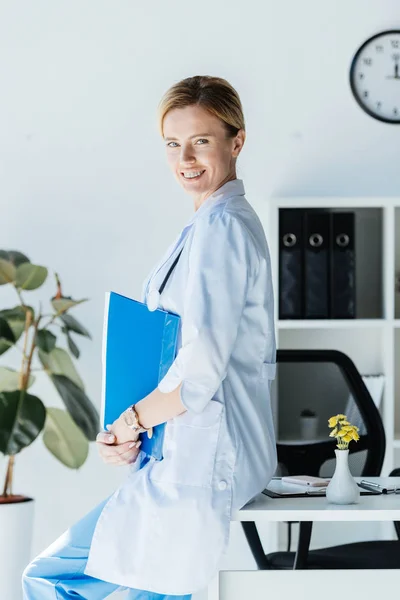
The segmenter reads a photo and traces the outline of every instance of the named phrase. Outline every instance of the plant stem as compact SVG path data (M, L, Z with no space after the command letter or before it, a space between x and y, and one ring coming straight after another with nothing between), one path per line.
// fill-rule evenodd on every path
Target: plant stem
M21 390L24 388L25 370L25 363L27 356L26 349L27 351L28 333L31 325L32 319L32 313L29 309L26 313L25 326L25 332L22 361L21 368L19 376L19 380L18 389Z
M55 322L56 317L57 318L68 310L68 308L66 308L59 311L58 311L54 314L52 316L49 322L46 323L43 327L43 329L47 329L49 326L53 324L62 327L62 325Z
M26 387L24 388L26 391L28 383L31 370L31 367L34 351L36 347L36 336L39 326L40 321L42 317L40 316L39 316L34 325L34 332L31 349L28 358L27 370L26 379Z
M14 455L10 455L9 458L6 475L3 491L3 496L7 497L8 495L12 495L12 489L13 471L14 467L15 457Z
M26 305L24 303L22 296L20 292L20 291L17 286L14 285L14 287L19 298L20 302L20 303L24 308Z
M31 365L34 351L36 346L35 343L36 335L41 318L40 314L34 323L34 331L31 348L28 355L27 352L28 338L29 330L32 324L32 318L33 316L32 311L28 309L26 313L23 354L21 368L19 375L19 379L18 388L22 394L27 391L31 369ZM3 491L3 496L7 496L12 493L12 488L15 460L15 455L11 455L9 458Z

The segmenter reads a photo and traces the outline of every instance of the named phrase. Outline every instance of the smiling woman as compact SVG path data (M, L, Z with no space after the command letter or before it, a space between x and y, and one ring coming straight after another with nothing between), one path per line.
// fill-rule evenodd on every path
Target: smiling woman
M27 567L24 578L25 598L45 600L56 597L104 598L119 586L129 587L129 600L189 600L191 594L207 586L217 570L228 542L231 514L256 496L268 483L276 469L276 448L270 399L271 381L274 377L276 356L273 299L269 251L261 221L246 199L243 181L236 178L236 162L245 141L244 120L239 95L227 81L217 77L197 76L179 82L166 92L159 106L159 123L168 163L175 178L194 201L194 214L143 283L142 300L150 309L150 299L156 297L160 308L181 318L176 358L156 388L133 406L127 397L127 408L109 428L113 438L104 432L98 434L98 448L105 462L115 464L136 463L125 482L113 494L79 522ZM166 423L161 461L137 449L137 435L162 423Z
M166 145L168 163L179 184L193 197L196 211L206 198L227 182L236 178L236 160L245 142L245 125L241 102L237 93L231 85L221 78L201 76L197 76L178 83L169 89L162 99L159 108L159 129Z

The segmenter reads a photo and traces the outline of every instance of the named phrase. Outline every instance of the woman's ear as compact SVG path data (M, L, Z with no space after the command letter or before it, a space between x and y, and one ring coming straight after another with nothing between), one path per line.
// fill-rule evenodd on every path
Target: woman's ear
M245 130L244 129L240 129L236 135L234 139L234 145L232 155L233 153L233 157L237 158L244 144L246 136Z

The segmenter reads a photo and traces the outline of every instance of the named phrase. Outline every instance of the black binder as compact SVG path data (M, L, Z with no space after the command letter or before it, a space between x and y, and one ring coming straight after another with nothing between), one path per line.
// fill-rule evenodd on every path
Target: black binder
M331 299L330 316L333 318L355 318L355 222L354 213L350 212L337 213L333 212L331 216L331 237L332 241L331 250Z
M279 234L280 238L279 245L279 319L301 319L303 315L303 256L304 248L303 217L304 211L301 209L281 209L279 212Z
M305 243L304 273L305 289L305 307L304 314L305 318L314 319L325 319L329 317L330 309L329 303L330 283L329 269L330 243L330 214L326 211L308 210L305 214L305 225L304 229Z

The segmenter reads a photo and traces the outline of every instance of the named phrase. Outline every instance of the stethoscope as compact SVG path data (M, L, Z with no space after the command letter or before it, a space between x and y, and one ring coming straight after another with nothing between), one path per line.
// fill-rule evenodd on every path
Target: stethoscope
M150 311L154 311L158 309L160 301L161 295L172 273L178 262L184 248L182 248L168 271L161 285L158 290L154 289L149 292L147 298L147 306Z

